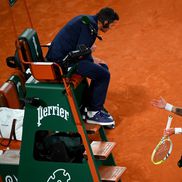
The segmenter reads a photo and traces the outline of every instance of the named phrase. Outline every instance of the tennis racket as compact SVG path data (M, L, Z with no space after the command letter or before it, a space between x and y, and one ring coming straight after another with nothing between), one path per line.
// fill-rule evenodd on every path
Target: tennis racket
M158 165L164 162L170 155L171 154L173 145L171 140L169 136L163 136L160 141L157 145L153 151L152 155L151 156L151 160L153 164ZM166 124L166 129L169 129L170 128L173 117L174 116L169 115L168 117L167 126Z

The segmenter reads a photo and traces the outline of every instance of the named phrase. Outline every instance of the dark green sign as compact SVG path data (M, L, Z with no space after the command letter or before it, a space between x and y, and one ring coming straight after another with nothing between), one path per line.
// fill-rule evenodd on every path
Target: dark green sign
M9 3L11 7L14 5L17 0L9 0Z

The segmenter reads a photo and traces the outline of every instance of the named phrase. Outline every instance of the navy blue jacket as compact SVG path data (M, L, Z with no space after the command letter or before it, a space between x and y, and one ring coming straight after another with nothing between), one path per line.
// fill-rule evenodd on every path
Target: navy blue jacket
M91 31L88 25L85 25L82 21L82 17L85 16L85 15L79 15L74 18L67 23L58 33L54 39L51 43L51 45L46 56L47 60L60 63L67 54L71 51L77 50L79 45L83 44L90 48L91 48L94 43L96 39L96 34L91 33ZM98 21L97 16L86 15L89 18L90 22L97 32L98 30ZM85 58L86 60L93 61L93 59L91 55Z

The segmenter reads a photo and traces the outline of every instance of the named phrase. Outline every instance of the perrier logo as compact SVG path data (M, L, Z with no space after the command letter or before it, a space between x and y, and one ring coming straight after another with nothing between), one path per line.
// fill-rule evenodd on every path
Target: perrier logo
M41 124L41 120L46 117L51 116L58 116L67 121L68 121L69 117L69 112L65 109L59 106L59 104L55 105L57 106L50 106L44 107L40 106L37 108L38 114L38 120L37 124L39 128Z
M9 0L9 3L11 7L14 5L17 0Z

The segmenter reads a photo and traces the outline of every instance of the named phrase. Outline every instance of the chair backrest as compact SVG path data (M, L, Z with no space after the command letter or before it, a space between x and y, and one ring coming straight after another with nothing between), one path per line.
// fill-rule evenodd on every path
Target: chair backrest
M30 28L28 28L24 30L22 34L18 37L18 41L21 49L23 58L25 62L40 62L44 61L43 55L39 40L37 33L34 29Z
M0 96L1 101L0 102L1 106L7 107L15 109L21 108L21 106L17 91L17 90L13 82L12 81L8 81L4 83L0 88L0 94L1 98Z
M3 93L2 94L0 90L0 107L7 107L8 105L5 97Z
M21 101L21 99L24 99L26 94L25 89L24 79L23 81L18 75L14 74L15 75L10 76L8 80L5 82L3 84L0 88L0 106L3 107L7 107L11 108L16 109L22 108L24 104Z
M25 86L25 81L24 77L21 77L21 74L16 74L18 73L11 75L8 80L8 81L12 81L14 84L16 88L19 99L21 99L25 98L26 93Z

